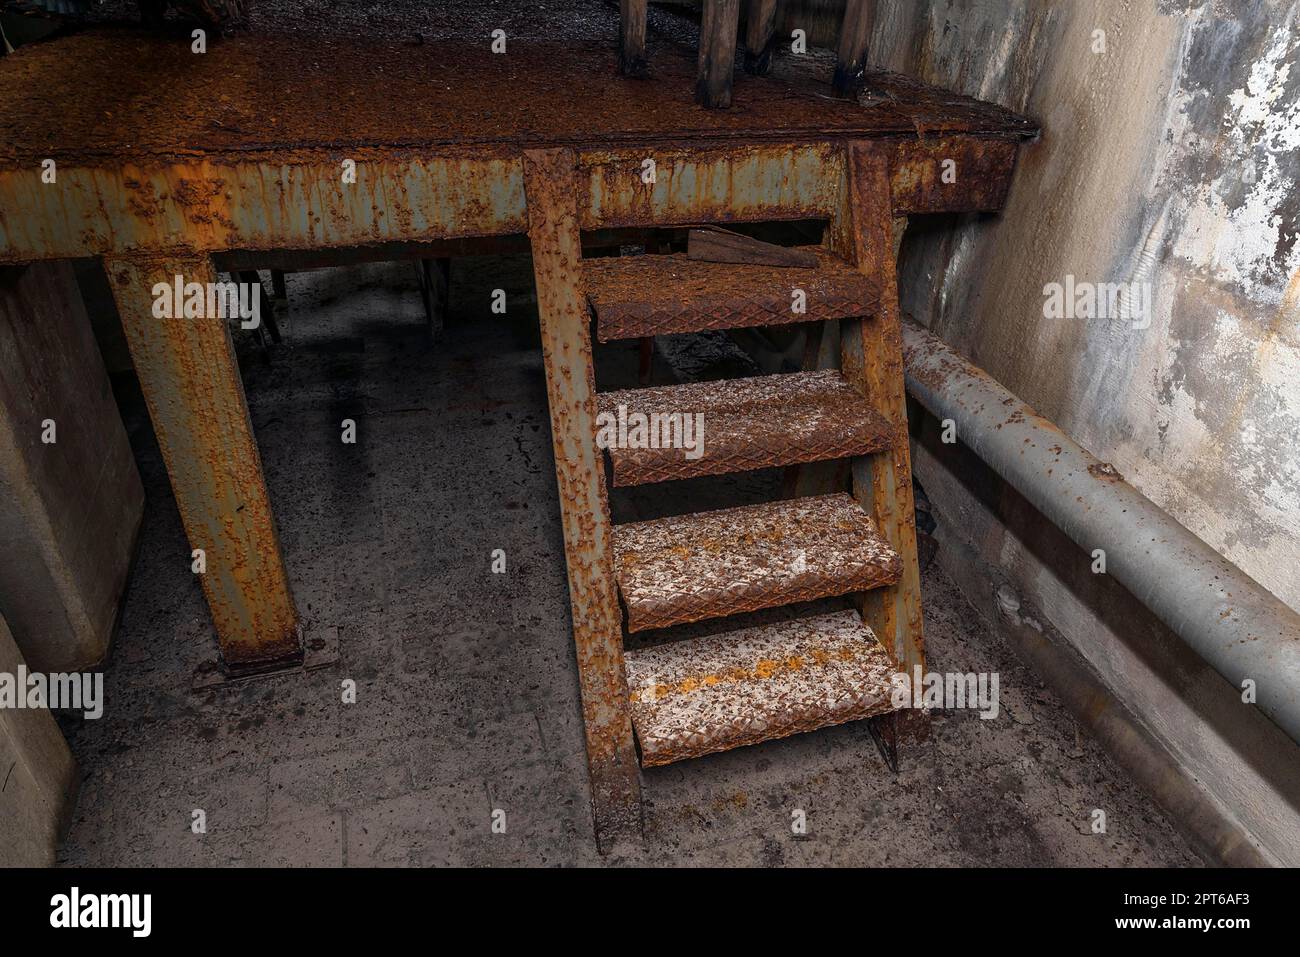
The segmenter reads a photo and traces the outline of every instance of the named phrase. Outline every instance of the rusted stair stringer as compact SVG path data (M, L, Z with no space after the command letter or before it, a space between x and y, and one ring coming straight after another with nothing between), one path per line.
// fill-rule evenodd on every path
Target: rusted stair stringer
M894 657L899 669L911 675L915 666L925 667L910 455L906 430L906 406L899 304L893 236L893 211L888 153L870 143L857 140L846 145L846 177L841 201L827 229L826 244L867 275L878 279L880 294L875 317L840 321L841 366L844 377L868 396L876 411L889 422L901 426L893 450L852 460L852 489L854 497L875 519L881 534L903 560L902 577L897 585L866 593L861 597L864 620Z
M581 287L581 240L577 203L576 154L568 149L526 150L523 156L524 181L560 504L597 843L603 852L621 840L640 841L643 828L639 770L634 747L622 643L622 622L614 575L612 529L603 465L595 440L596 400L588 308Z

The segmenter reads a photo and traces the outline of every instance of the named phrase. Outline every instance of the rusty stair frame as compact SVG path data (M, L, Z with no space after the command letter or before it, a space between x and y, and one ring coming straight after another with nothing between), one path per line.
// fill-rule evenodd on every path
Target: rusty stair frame
M613 533L603 461L595 440L597 404L591 342L592 316L584 295L577 155L569 149L526 151L523 166L566 555L597 843L605 851L617 841L640 839L643 818L622 637L623 614L615 585ZM894 206L889 150L868 142L854 140L842 145L842 177L826 230L827 248L880 285L879 301L872 315L840 321L841 373L894 429L890 448L852 460L852 494L903 563L899 582L861 594L859 611L900 671L924 666L920 597L893 240ZM897 770L896 717L870 729L890 769Z

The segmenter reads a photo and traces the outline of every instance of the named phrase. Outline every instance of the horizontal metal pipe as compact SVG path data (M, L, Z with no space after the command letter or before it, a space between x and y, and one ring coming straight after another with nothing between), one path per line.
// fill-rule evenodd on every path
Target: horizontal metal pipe
M952 419L959 439L1085 551L1104 550L1106 570L1238 690L1254 682L1257 706L1295 741L1300 742L1300 615L1132 487L1112 467L1087 452L1053 424L917 323L903 322L907 390L938 419Z

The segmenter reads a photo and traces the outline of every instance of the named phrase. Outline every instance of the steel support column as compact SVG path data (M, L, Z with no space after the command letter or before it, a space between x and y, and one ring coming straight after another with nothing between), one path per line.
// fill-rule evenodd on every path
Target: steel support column
M207 255L187 254L154 257L106 258L105 264L137 373L192 549L203 549L206 569L201 576L225 664L233 674L267 670L302 660L297 614L290 592L226 318L155 318L155 288L160 284L215 282L217 276ZM184 316L180 303L171 303L171 316ZM190 555L177 555L176 560L191 564Z
M641 810L639 768L634 748L622 644L622 624L613 568L612 528L601 454L596 445L596 406L589 312L581 292L581 244L577 200L576 155L568 149L525 151L523 170L557 478L568 570L574 637L581 690L596 837L603 850L619 839L641 840Z

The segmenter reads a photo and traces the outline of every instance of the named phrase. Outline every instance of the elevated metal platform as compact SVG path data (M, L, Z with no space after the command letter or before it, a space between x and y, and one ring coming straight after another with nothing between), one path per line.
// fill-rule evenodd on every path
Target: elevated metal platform
M297 37L235 37L212 43L206 54L192 54L187 38L102 29L27 47L0 61L0 262L108 254L182 246L198 251L302 249L520 234L527 228L519 154L524 149L567 146L579 153L583 229L702 222L826 217L833 208L844 173L837 145L851 139L885 140L893 144L892 182L897 213L991 209L1002 205L1018 141L1036 132L1031 123L996 106L926 87L896 75L870 74L867 105L832 98L826 64L787 58L767 78L738 77L732 110L703 110L692 101L693 54L674 46L656 52L652 79L620 77L614 52L588 46L515 41L503 55L465 41L411 45ZM57 163L57 184L42 183L42 162ZM655 160L655 183L642 182L643 161ZM955 182L942 182L942 160L955 162ZM355 163L355 182L344 182L343 162Z

